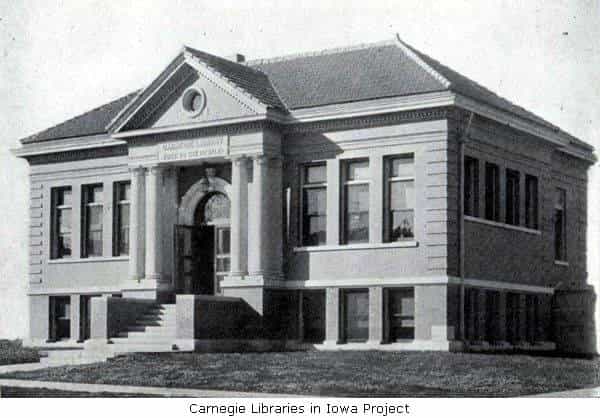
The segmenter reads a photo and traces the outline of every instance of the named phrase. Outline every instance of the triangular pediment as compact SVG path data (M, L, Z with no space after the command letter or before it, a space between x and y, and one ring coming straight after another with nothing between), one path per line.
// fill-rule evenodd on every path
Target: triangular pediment
M140 130L146 131L155 128L181 127L187 125L196 125L212 122L239 120L255 116L266 115L268 106L229 78L185 49L155 80L122 110L109 126L110 133L116 134ZM232 62L225 64L241 73L248 70L241 65ZM214 57L222 62L226 62L223 58Z

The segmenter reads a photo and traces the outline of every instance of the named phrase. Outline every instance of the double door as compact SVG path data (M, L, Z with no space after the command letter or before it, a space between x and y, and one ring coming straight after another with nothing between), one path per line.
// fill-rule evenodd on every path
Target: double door
M230 229L228 225L213 225L191 226L177 225L175 233L176 275L176 294L199 294L216 295L221 294L220 283L230 271Z

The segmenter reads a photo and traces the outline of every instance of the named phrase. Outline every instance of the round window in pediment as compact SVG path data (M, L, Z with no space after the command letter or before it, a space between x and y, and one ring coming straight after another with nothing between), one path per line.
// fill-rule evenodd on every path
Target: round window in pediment
M186 90L182 98L182 105L184 109L189 115L190 117L194 117L200 115L204 110L206 106L206 95L204 91L205 90L193 88L188 88L190 89Z

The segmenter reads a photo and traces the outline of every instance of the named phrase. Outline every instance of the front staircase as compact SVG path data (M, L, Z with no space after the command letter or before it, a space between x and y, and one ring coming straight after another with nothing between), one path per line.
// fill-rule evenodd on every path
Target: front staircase
M117 355L135 352L166 352L177 351L178 348L175 343L176 337L176 304L155 304L124 331L120 332L117 337L109 339L112 343L111 348L114 354Z
M117 337L110 338L109 343L101 347L84 345L83 347L46 350L42 350L41 363L48 366L70 365L100 362L121 355L129 353L152 352L168 352L179 351L176 343L176 304L152 304L142 315L138 317L123 331L119 332Z

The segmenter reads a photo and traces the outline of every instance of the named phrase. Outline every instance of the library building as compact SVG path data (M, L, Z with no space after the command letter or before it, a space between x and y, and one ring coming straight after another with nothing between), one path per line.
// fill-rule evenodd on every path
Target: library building
M592 147L545 120L504 99L397 38L386 42L250 61L240 54L222 57L184 46L148 86L24 139L14 153L29 162L30 194L28 296L31 346L76 348L103 358L127 352L160 351L237 351L285 349L349 350L550 351L589 353L595 350L594 317L595 294L586 281L587 175L596 160Z

